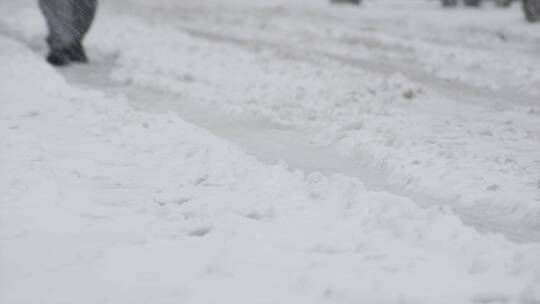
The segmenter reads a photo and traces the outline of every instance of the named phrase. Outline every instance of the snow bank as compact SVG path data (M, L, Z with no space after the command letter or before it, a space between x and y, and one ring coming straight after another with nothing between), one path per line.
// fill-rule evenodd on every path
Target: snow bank
M126 104L122 96L105 96L99 92L76 89L67 85L57 73L26 47L6 37L0 37L0 146L0 193L0 302L5 303L201 303L252 303L256 302L311 303L337 302L342 303L477 303L482 302L539 303L540 270L536 260L540 247L536 245L518 245L496 236L484 236L465 226L446 210L434 207L422 211L412 201L384 193L366 191L358 180L340 176L305 175L298 171L291 172L283 165L267 166L246 155L236 147L172 115L153 115L134 112Z
M392 182L417 192L426 193L453 206L464 214L487 217L492 222L511 227L516 238L536 239L540 223L540 209L538 193L538 154L533 152L540 150L538 106L516 102L493 95L486 97L487 101L474 100L464 95L444 96L428 85L411 79L400 72L387 73L355 66L355 58L337 62L316 52L288 49L285 44L253 42L221 33L187 33L174 28L172 24L150 25L136 18L104 17L92 43L103 52L117 54L118 58L112 77L118 82L157 89L197 102L202 102L232 113L243 112L259 114L282 127L309 130L318 134L312 141L322 144L337 143L344 154L385 171ZM438 63L447 65L447 60L439 58ZM504 66L512 68L512 60ZM420 54L414 58L427 59Z
M536 101L540 69L534 63L540 37L538 26L526 25L517 7L507 10L441 10L436 2L412 1L405 3L393 1L368 2L359 10L348 7L329 7L321 1L298 0L291 3L238 0L224 4L219 1L204 2L160 0L150 3L138 0L124 0L103 4L96 25L88 38L88 44L103 53L116 55L117 60L111 76L119 83L153 88L195 103L203 103L230 113L244 112L261 116L281 127L308 130L316 135L311 141L324 145L335 142L344 155L384 171L392 183L446 203L468 217L480 218L517 239L537 241L540 227L540 199L538 195L540 132L539 108ZM17 11L16 5L3 2L6 10L15 12L2 17L4 23L28 40L43 36L43 25L36 8Z

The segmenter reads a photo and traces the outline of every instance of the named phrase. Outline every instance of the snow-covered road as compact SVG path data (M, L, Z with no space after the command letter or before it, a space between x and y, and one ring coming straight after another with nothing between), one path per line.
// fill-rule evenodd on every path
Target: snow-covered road
M539 26L524 23L519 8L444 11L431 1L369 1L360 8L328 5L326 1L242 0L218 1L128 0L102 1L96 24L87 40L92 64L56 70L44 64L43 22L33 1L0 2L0 192L0 303L385 303L540 303L540 233L540 105Z
M387 190L408 192L407 196L433 204L447 204L465 219L488 230L502 232L516 240L540 240L539 159L534 152L540 150L538 110L540 71L534 57L540 50L538 27L523 23L518 6L509 11L487 8L480 14L474 10L443 11L435 4L422 1L369 3L359 11L348 6L331 8L325 2L299 1L246 3L213 1L204 3L167 1L152 2L128 1L111 4L110 15L104 13L101 35L91 41L102 53L119 55L111 75L118 83L146 87L166 94L164 109L180 111L191 104L202 104L215 112L258 117L279 130L265 139L257 126L250 127L251 136L244 131L222 134L244 145L248 152L268 160L268 143L278 142L282 146L289 140L299 143L270 156L270 161L285 160L293 167L315 171L325 167L338 168L331 173L351 173L343 167L359 166L364 183L379 185L381 180L374 172L384 175ZM298 155L304 154L311 141L313 151L319 145L335 147L341 155L351 157L344 163L338 154L317 165L306 168ZM203 115L194 115L202 120L180 113L182 117L207 128ZM231 118L207 114L220 121L229 126ZM302 140L296 140L291 132L300 131ZM153 97L145 96L154 105Z

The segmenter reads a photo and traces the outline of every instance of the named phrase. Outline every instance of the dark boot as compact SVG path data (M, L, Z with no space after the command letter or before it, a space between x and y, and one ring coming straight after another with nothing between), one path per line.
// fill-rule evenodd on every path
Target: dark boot
M60 50L54 50L50 52L46 58L46 59L51 65L56 66L64 66L69 65L70 61L68 57L64 51Z
M69 60L73 62L83 63L87 63L88 61L84 47L83 47L81 42L80 41L71 45L67 48L65 52Z
M39 5L46 19L49 30L49 34L46 40L51 50L47 57L47 61L54 65L65 65L71 62L87 62L86 54L80 42L84 37L91 25L96 12L97 0L39 0Z

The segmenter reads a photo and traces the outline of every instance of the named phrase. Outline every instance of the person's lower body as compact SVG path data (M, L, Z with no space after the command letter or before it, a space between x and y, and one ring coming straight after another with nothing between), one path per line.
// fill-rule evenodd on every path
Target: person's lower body
M50 50L47 56L47 61L52 64L58 66L66 65L72 62L87 62L86 54L82 42L91 25L94 18L97 5L97 0L39 0L39 5L48 25L49 33L46 40Z

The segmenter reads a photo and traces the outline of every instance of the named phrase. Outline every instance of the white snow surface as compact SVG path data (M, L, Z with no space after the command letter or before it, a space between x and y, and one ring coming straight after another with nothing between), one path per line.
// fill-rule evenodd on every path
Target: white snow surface
M540 28L524 23L516 6L511 12L486 8L483 28L469 11L441 11L437 5L412 5L394 14L396 3L370 5L358 10L343 8L334 9L309 1L267 5L212 1L206 5L165 1L152 4L153 14L144 13L150 8L135 1L129 17L105 17L91 42L103 52L118 55L111 77L119 82L138 85L176 94L178 98L195 100L226 112L256 114L281 128L309 130L311 142L321 145L335 144L342 153L356 161L383 170L389 182L420 193L427 193L439 202L447 202L462 213L485 217L501 225L517 227L525 239L539 240L540 218L540 118L540 65L536 57L540 50ZM433 14L457 20L440 22ZM187 13L200 8L200 13Z
M329 6L323 1L171 1L120 0L101 3L98 19L88 39L91 65L57 70L44 63L43 22L33 1L0 2L0 287L0 303L510 303L540 303L539 223L540 115L538 84L540 69L533 55L540 50L540 28L525 23L517 8L443 11L430 1L372 1L359 8ZM264 139L250 139L252 145L220 135L227 122L252 116L264 126L247 123L244 128L274 128L296 140L304 136L314 150L328 146L366 170L380 170L388 185L433 198L432 203L420 203L411 197L370 189L367 182L350 175L341 167L320 174L313 165L296 169L295 163L262 161L252 146L264 146ZM189 109L199 104L213 121L222 119L209 130ZM517 243L498 233L479 233L477 224L492 232L513 232L529 243ZM460 218L467 216L483 219L466 226ZM292 154L299 144L292 142L283 150Z

